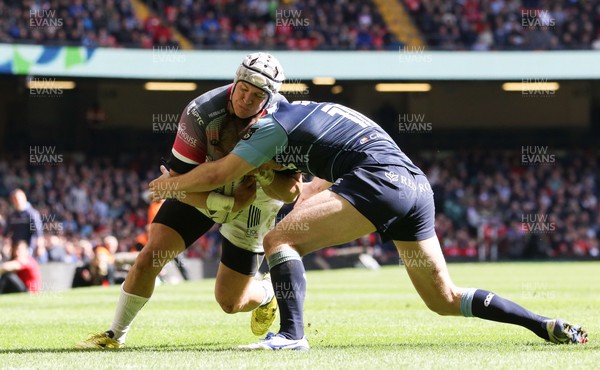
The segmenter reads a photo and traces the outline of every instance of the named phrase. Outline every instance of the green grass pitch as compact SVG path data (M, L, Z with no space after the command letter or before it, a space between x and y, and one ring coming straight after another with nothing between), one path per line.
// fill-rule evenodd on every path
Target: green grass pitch
M484 288L516 301L528 308L546 316L559 317L582 324L589 332L590 342L582 346L548 344L521 327L458 317L441 317L429 311L417 296L403 267L387 267L377 271L354 269L307 272L308 288L305 316L306 330L312 349L307 352L241 352L234 349L236 345L253 342L257 339L249 331L249 313L229 315L222 312L213 298L213 280L157 287L154 296L138 316L129 335L126 349L109 351L76 351L71 346L92 332L108 329L111 322L119 287L78 289L66 292L25 295L0 296L0 368L92 368L96 369L157 368L171 369L192 368L320 369L473 368L540 368L600 368L600 262L575 263L450 264L450 271L454 281L460 286Z

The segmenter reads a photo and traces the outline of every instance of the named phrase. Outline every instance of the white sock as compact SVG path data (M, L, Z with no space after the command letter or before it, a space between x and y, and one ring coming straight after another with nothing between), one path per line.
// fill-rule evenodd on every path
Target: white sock
M263 306L271 302L271 301L274 297L274 291L271 280L262 280L261 282L262 287L264 290L265 294L259 306Z
M124 291L123 285L121 285L121 290L114 318L110 329L114 334L114 339L121 343L124 343L128 331L132 322L138 313L150 298L147 298L131 294Z

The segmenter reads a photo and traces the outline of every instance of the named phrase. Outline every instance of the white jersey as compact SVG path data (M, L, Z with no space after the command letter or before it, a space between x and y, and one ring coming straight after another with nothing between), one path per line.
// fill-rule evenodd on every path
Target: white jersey
M274 227L276 217L284 202L270 198L257 184L256 199L252 204L244 209L226 223L221 226L220 232L224 237L236 246L256 253L260 253L264 252L263 245L264 236Z
M238 247L252 252L259 253L263 253L263 237L274 227L276 217L284 202L270 198L257 183L256 197L253 203L239 212L213 211L198 208L198 210L207 216L218 222L222 223L220 233L233 244ZM236 182L219 189L223 194L232 196L235 189L241 181Z
M181 117L169 164L174 171L180 173L185 173L202 163L219 159L223 157L233 149L240 138L238 134L246 123L233 120L226 107L229 101L232 84L209 91L189 103L183 111ZM268 197L257 184L256 199L252 205L237 213L231 213L223 211L211 211L198 208L201 212L215 221L222 224L221 234L238 247L257 252L263 252L262 241L265 234L273 227L276 216L283 203ZM232 196L237 186L241 183L241 179L214 190L225 195ZM276 94L273 99L277 102L287 100L282 95Z

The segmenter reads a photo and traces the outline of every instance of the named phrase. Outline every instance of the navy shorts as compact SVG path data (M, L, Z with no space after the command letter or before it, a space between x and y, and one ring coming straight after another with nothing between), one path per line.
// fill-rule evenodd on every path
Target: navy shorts
M171 228L177 232L183 239L187 248L208 231L211 229L215 222L194 207L174 199L167 199L160 207L158 212L152 222L162 224Z
M237 247L227 239L223 237L221 251L221 258L220 262L229 268L243 275L253 276L257 273L264 258L264 253L259 253L253 252Z
M346 199L363 215L375 225L383 240L412 241L423 240L435 236L435 213L433 192L426 176L412 173L403 167L394 165L364 165L343 176L329 189Z
M152 223L164 224L176 231L183 239L187 248L213 227L214 221L199 211L194 207L186 204L174 199L167 199L161 206ZM225 238L222 238L222 245L221 262L225 265L233 270L242 274L252 276L257 273L264 257L264 253L254 253L238 247Z

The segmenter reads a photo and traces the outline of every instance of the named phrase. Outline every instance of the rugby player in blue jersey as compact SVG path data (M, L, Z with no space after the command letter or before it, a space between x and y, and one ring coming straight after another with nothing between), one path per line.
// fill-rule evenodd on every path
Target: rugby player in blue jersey
M315 180L305 185L294 209L280 223L278 227L267 234L263 242L281 315L279 334L270 333L260 342L240 347L244 349L285 349L308 350L309 346L303 331L303 307L306 285L302 256L325 247L349 242L376 230L386 239L393 240L405 265L412 283L427 306L438 314L481 318L494 321L515 324L527 328L543 339L555 343L586 343L587 331L562 319L552 319L529 311L515 303L486 290L458 287L451 280L434 227L434 202L433 193L425 175L400 149L384 130L365 116L347 107L332 103L297 102L277 104L276 110L260 120L251 136L241 140L230 154L218 161L201 165L184 175L172 178L165 174L151 183L150 188L156 198L161 198L160 190L166 184L190 191L208 191L258 168L273 166L273 160L279 165L315 176Z

